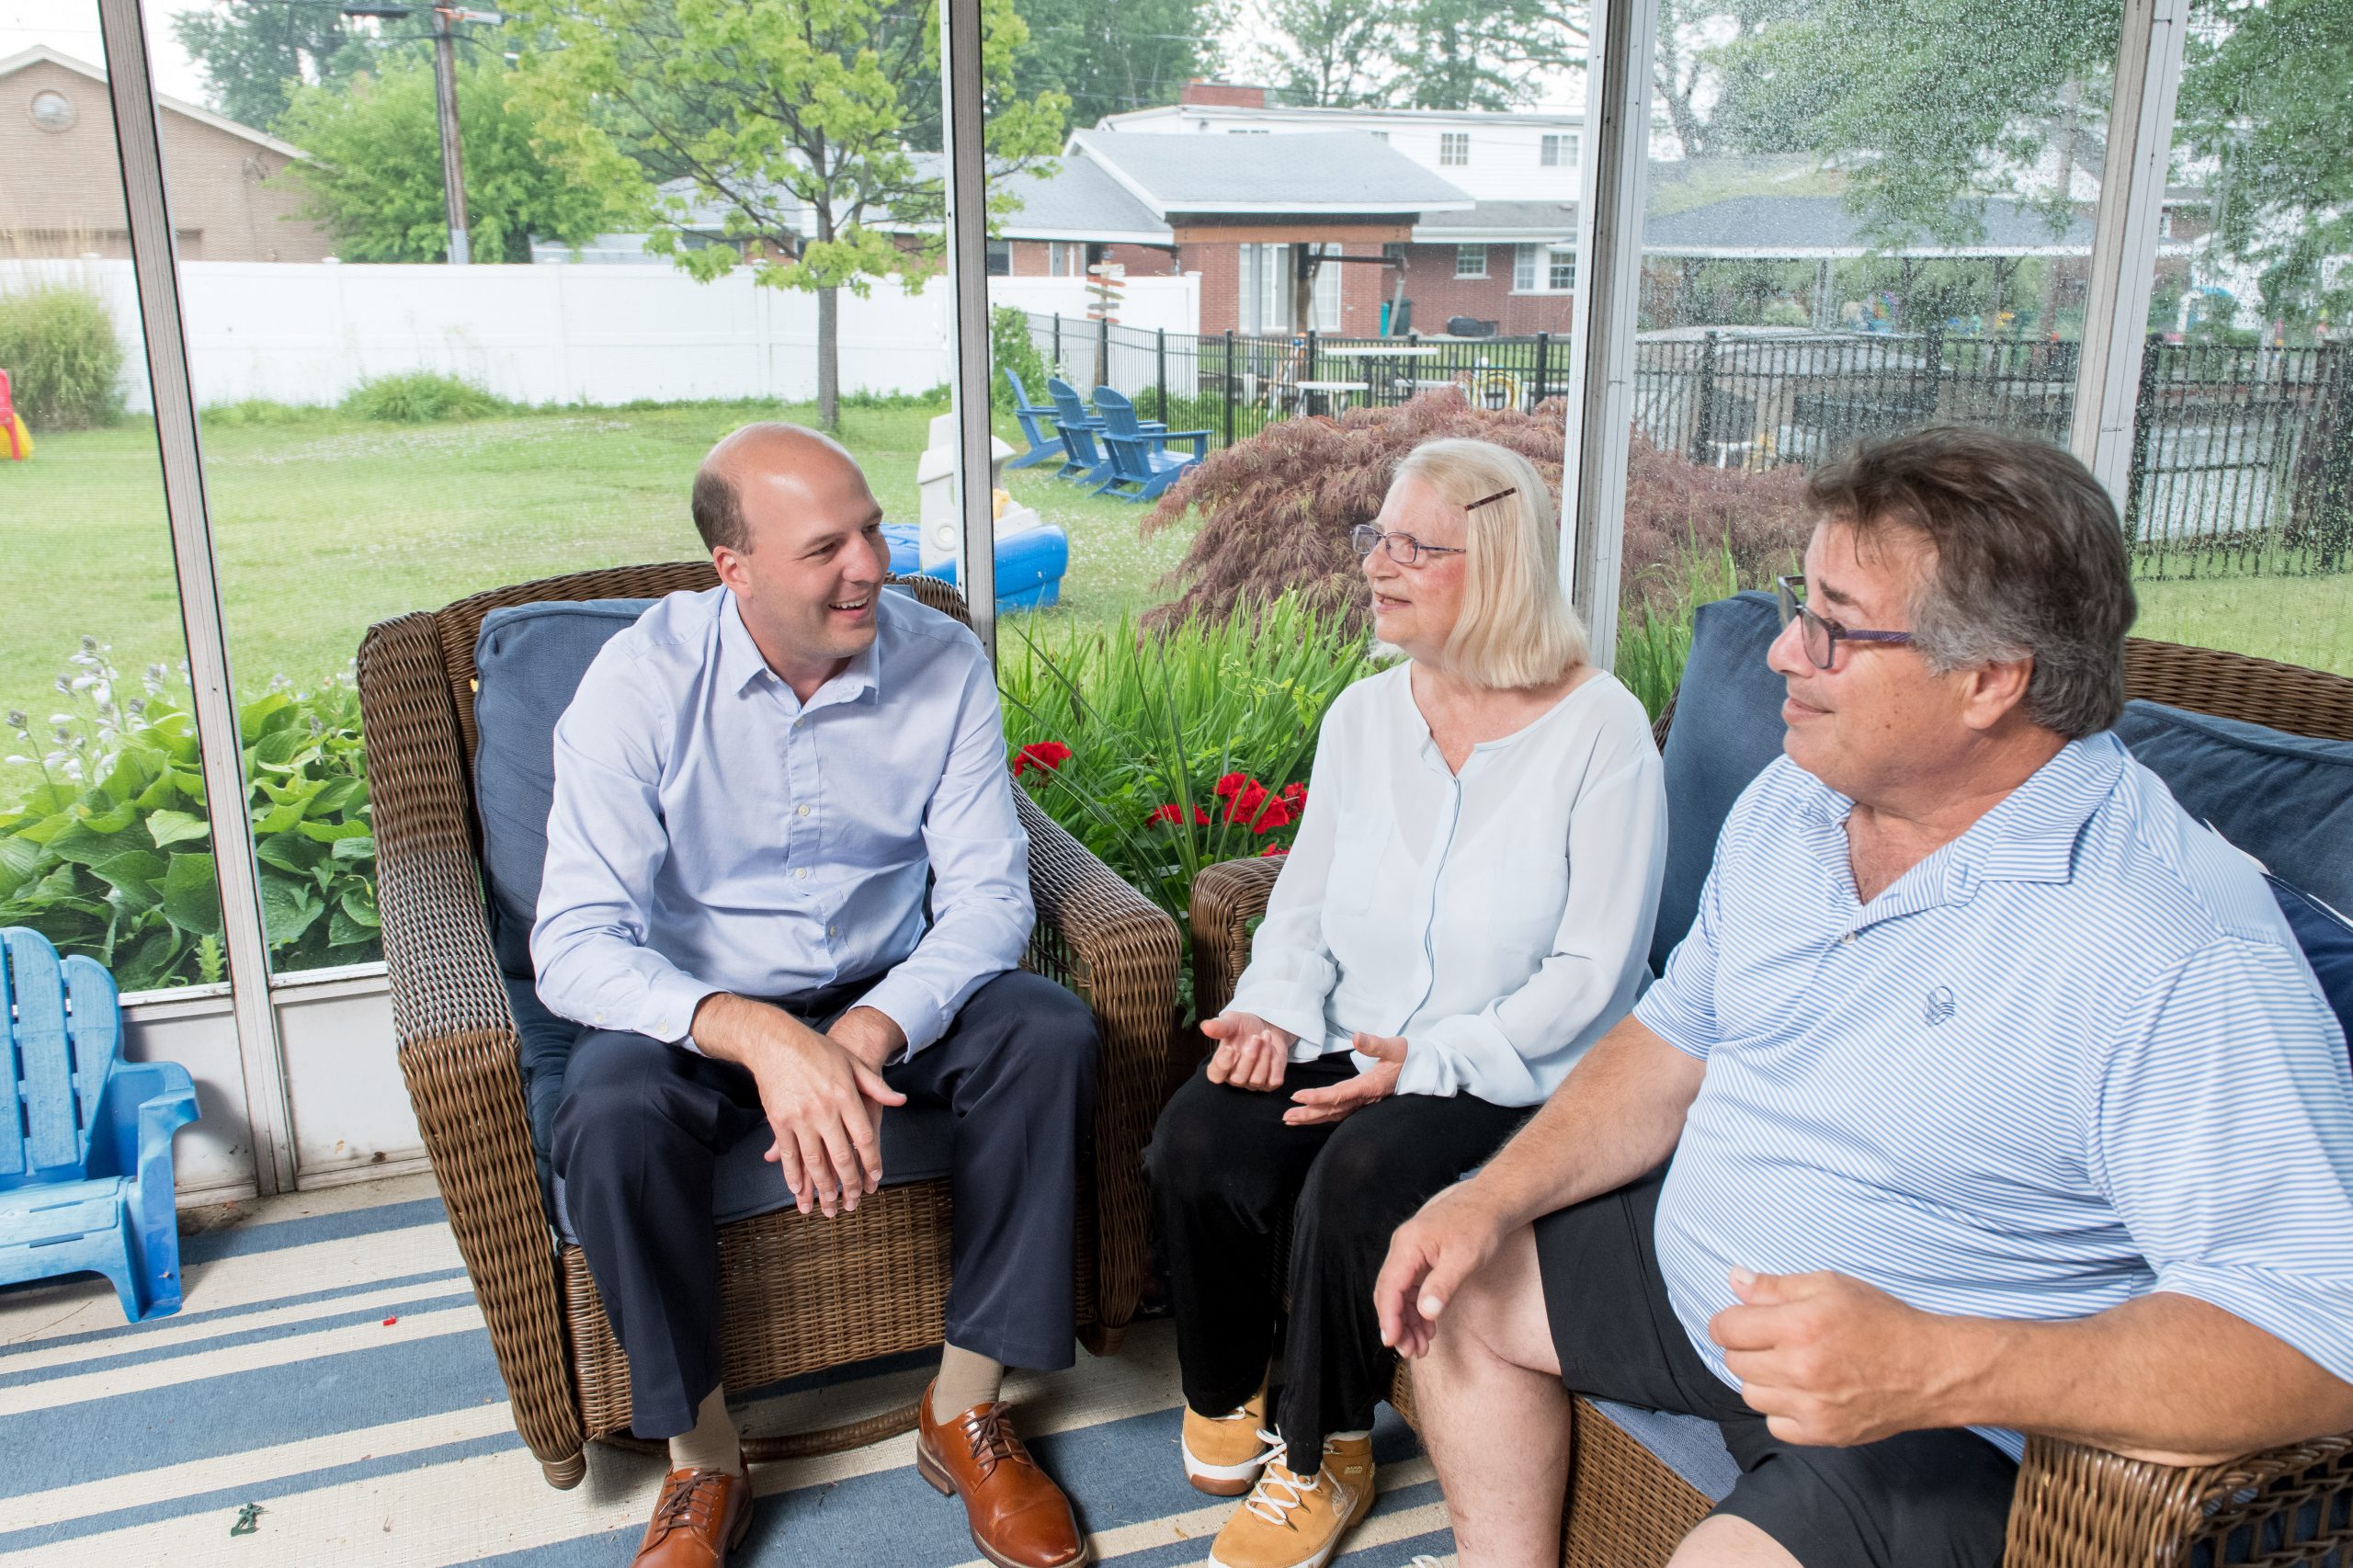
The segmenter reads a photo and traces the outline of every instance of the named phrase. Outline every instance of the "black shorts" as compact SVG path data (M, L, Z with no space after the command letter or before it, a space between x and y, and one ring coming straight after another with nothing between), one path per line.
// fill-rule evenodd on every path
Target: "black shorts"
M1712 1513L1746 1519L1809 1568L1990 1568L2001 1561L2018 1465L1984 1437L1966 1430L1921 1430L1852 1449L1784 1443L1699 1357L1670 1303L1655 1254L1654 1223L1663 1168L1626 1187L1538 1220L1534 1233L1548 1318L1565 1386L1584 1395L1715 1421L1742 1475Z

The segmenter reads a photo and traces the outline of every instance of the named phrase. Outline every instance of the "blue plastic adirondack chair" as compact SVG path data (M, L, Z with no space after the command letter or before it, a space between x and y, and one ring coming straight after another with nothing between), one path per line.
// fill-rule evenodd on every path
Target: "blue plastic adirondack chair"
M1058 434L1050 437L1040 431L1038 422L1041 418L1053 421L1059 413L1053 404L1034 404L1015 370L1006 366L1003 371L1016 400L1014 412L1029 448L1004 464L1006 469L1019 469L1063 460L1066 454Z
M1093 400L1105 426L1103 435L1112 468L1111 475L1096 488L1096 494L1109 494L1138 502L1153 499L1166 490L1187 469L1203 460L1209 430L1172 431L1137 420L1130 399L1109 388L1097 388ZM1172 454L1165 449L1168 442L1191 440L1195 449L1189 454Z
M1101 420L1088 413L1074 389L1059 378L1050 378L1047 385L1056 409L1056 420L1066 459L1056 477L1077 478L1083 483L1099 483L1109 477L1111 471L1108 458L1098 449L1094 437L1105 428Z
M90 1270L113 1282L128 1319L141 1321L172 1314L182 1303L172 1160L173 1134L198 1116L194 1085L187 1069L173 1062L125 1062L119 1057L121 1028L117 988L107 970L86 956L60 959L54 947L36 930L0 926L0 1004L6 1005L8 1114L0 1118L0 1286Z

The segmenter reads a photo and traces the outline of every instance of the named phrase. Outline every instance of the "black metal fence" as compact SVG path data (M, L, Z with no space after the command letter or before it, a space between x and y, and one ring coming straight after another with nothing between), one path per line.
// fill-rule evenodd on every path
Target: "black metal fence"
M2137 398L2126 520L2143 574L2353 569L2353 342L2292 349L2177 344L2150 338ZM1832 334L1733 328L1648 334L1636 348L1635 425L1652 443L1709 466L1756 469L1819 461L1862 438L1942 420L1987 426L2065 444L2073 419L2078 347L2072 342L1922 334ZM1231 444L1286 417L1398 403L1433 387L1458 386L1476 405L1525 408L1565 392L1570 368L1565 336L1422 339L1204 335L1142 330L1078 318L1031 315L1031 337L1043 358L1075 386L1112 385L1176 429L1209 431L1211 445Z

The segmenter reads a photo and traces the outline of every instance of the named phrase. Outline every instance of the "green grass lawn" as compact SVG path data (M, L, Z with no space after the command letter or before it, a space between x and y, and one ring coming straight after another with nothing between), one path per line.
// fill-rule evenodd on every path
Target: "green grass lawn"
M478 422L399 426L323 414L286 424L208 424L206 471L236 686L248 693L281 676L305 687L347 665L369 623L505 584L577 569L699 556L686 500L693 469L712 441L751 417L812 418L813 408L691 404L636 410L563 409ZM108 644L123 671L183 656L173 567L152 426L138 421L107 431L42 435L32 463L0 465L0 519L6 519L0 585L8 610L0 645L0 703L41 718L58 707L51 685L85 633ZM1156 601L1153 585L1184 551L1181 529L1142 544L1135 530L1146 508L1088 494L1039 469L1007 475L1012 494L1070 532L1073 556L1060 609L1037 619L1047 623L1108 622ZM848 409L841 431L893 522L916 520L915 466L935 409Z
M2250 653L2353 676L2353 573L2325 575L2275 575L2145 581L2135 584L2141 611L2133 631L2142 636Z

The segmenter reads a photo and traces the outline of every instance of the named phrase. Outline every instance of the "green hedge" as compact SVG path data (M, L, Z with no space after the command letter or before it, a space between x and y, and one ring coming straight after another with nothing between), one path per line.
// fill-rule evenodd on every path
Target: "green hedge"
M109 425L120 420L125 403L121 383L124 354L107 307L98 295L87 289L60 284L46 284L0 298L0 369L10 375L13 405L34 433Z

